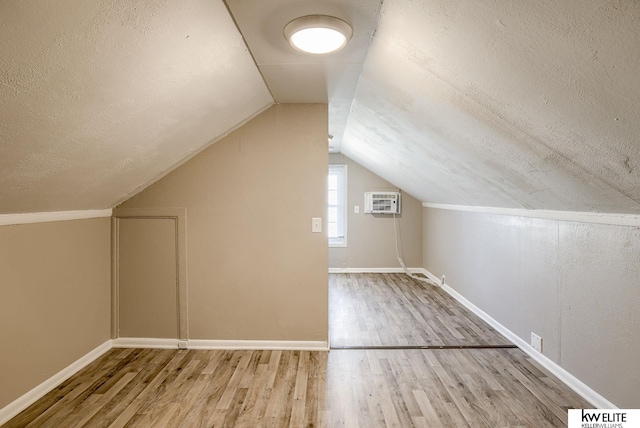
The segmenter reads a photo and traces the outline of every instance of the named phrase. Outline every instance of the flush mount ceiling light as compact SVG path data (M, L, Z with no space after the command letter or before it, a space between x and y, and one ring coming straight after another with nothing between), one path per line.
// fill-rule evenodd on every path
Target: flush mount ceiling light
M338 18L324 15L310 15L295 19L287 24L284 28L284 36L294 48L303 52L315 54L324 54L334 52L344 47L351 38L353 33L351 26L346 22Z

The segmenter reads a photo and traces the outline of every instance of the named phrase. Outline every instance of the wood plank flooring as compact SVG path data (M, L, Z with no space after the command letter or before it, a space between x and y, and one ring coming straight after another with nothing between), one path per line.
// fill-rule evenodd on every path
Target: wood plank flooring
M113 349L42 398L2 427L392 427L566 427L567 408L587 408L591 406L519 350L519 349L397 349L335 350L328 352L290 351ZM454 338L460 343L504 343L503 339L481 322L473 327L466 325L471 320L455 302L428 305L443 311L447 316L423 312L415 307L432 301L447 301L437 291L430 297L416 289L408 290L403 303L392 302L393 298L381 292L382 300L376 303L364 296L370 316L377 314L392 323L383 327L402 334L404 327L392 324L404 318L400 315L383 314L404 305L403 310L420 313L428 321L440 344ZM332 306L337 284L388 282L391 288L413 287L398 275L332 275ZM378 343L389 345L394 334L372 335L367 321L356 318L361 343L377 337ZM424 338L416 332L406 333L395 344ZM332 335L338 325L349 324L331 313ZM473 338L472 331L487 332L489 338ZM358 298L349 297L347 307L356 307ZM372 325L383 326L377 319Z
M582 408L590 406L551 375L529 359L518 349L495 349L413 350L369 350L365 351L343 350L331 351L327 373L327 398L330 426L385 427L567 427L567 408Z
M331 274L329 291L330 299L330 334L332 347L357 346L373 347L380 346L470 346L511 345L509 341L475 315L458 303L448 294L441 289L411 278L406 275L395 273L391 274Z

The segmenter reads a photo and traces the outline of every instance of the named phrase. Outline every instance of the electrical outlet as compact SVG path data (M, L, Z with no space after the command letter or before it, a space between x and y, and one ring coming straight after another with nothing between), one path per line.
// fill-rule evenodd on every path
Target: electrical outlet
M444 285L445 283L445 277L444 273L441 277L441 285Z
M541 353L542 353L542 337L532 332L531 335L531 346L537 351Z

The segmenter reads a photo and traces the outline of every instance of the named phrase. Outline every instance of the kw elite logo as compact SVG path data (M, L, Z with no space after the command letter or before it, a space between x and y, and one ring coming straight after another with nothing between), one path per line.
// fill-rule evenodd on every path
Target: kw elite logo
M568 428L640 428L640 409L570 409L568 412Z

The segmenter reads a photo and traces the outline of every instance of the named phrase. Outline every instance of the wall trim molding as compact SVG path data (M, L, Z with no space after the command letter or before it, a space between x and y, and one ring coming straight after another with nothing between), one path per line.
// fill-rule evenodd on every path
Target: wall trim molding
M0 226L26 224L62 221L88 219L96 218L111 217L112 213L112 209L106 209L102 210L90 210L68 211L47 212L12 214L0 214Z
M113 346L115 348L135 348L158 349L178 349L179 339L151 338L138 338L120 337L112 340Z
M29 391L0 410L0 425L4 424L65 381L78 372L103 355L112 348L112 341L108 340L68 366L52 376Z
M555 362L544 355L536 351L524 340L511 331L467 299L447 284L442 284L440 279L425 269L422 269L422 273L437 284L452 297L472 312L477 315L495 329L502 334L524 352L559 379L569 387L597 408L604 409L616 409L616 406Z
M437 285L441 287L443 287L443 285L440 278L438 278L433 274L425 268L420 268L419 272L424 274L427 278L431 280ZM452 297L456 298L453 296L452 296Z
M251 340L188 340L187 345L189 349L216 350L230 349L239 350L295 350L318 351L329 351L329 346L328 341L301 341Z
M298 350L325 351L329 349L328 341L287 341L265 340L214 340L192 339L187 340L171 339L147 338L118 338L113 340L113 348L143 348L166 349L220 350Z
M542 210L475 206L451 205L445 204L423 203L422 206L428 208L468 212L499 215L524 217L575 222L637 227L640 226L640 215L615 213L576 212L568 211Z
M404 273L404 270L400 267L394 267L390 268L329 268L329 273ZM411 273L422 273L426 275L423 268L408 268Z

